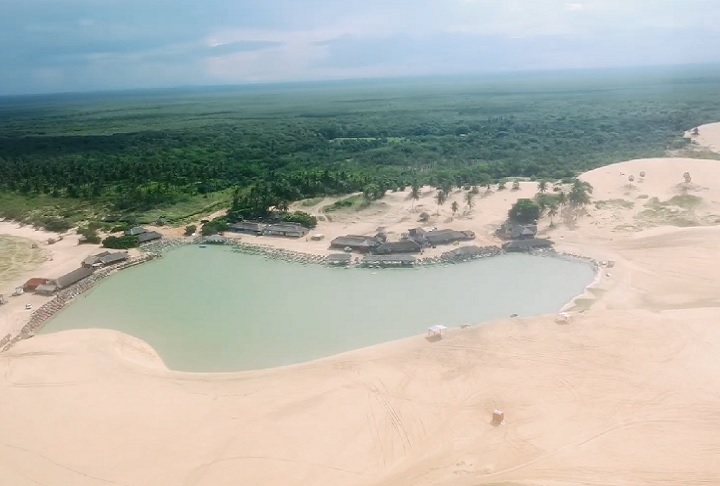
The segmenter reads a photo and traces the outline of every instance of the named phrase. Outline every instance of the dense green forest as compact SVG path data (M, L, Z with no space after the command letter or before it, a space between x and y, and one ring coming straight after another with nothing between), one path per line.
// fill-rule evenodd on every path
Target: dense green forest
M307 84L0 98L0 216L21 219L36 207L93 208L106 213L147 214L223 194L247 214L270 205L284 205L297 199L369 190L375 193L416 183L475 185L510 177L565 179L594 167L631 158L655 156L684 147L683 130L720 119L720 77L717 70L697 69L681 71L665 70L530 74L501 77L317 83ZM54 216L71 217L68 211Z

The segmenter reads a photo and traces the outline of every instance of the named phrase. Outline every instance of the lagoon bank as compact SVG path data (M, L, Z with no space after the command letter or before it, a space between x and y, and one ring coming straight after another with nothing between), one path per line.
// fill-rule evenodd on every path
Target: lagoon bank
M237 254L226 247L210 246L203 248L192 245L169 251L160 259L118 273L88 293L80 295L73 304L56 315L44 328L43 333L80 328L105 328L117 330L142 339L152 346L170 369L197 372L250 370L294 364L423 333L431 325L442 324L453 327L501 318L514 314L524 316L557 311L593 281L594 271L592 265L557 258L512 254L482 259L458 265L385 270L331 268L269 260L257 255Z

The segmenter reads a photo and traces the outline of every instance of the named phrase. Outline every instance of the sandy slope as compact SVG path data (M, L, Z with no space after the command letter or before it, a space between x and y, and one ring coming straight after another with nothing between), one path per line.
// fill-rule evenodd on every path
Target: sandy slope
M630 200L634 205L604 202L576 221L544 229L565 249L617 262L588 293L587 312L577 313L570 324L559 324L549 315L451 330L443 341L430 343L420 336L296 366L249 373L191 374L168 371L152 350L134 338L109 331L72 331L34 337L0 356L0 477L12 485L157 485L214 486L245 484L282 485L553 485L720 484L720 374L720 264L720 226L713 226L713 214L720 214L720 161L655 159L621 163L584 174L595 187L595 201ZM405 195L391 194L380 208L337 216L320 230L328 234L386 226L400 233L415 219ZM519 191L495 193L479 200L476 209L454 226L475 229L490 242L490 224L502 219L513 197L533 195L534 187L528 183ZM660 203L685 193L703 198L691 209L667 204L647 215L646 201L655 196ZM627 175L646 171L646 179L627 195ZM494 407L506 411L507 423L494 427L489 422ZM692 172L693 186L682 187L682 172ZM705 226L682 228L667 226L681 220ZM440 216L441 223L450 216L447 203ZM305 241L280 242L304 248ZM419 204L431 208L429 193Z
M698 127L699 132L698 135L691 135L690 132L686 132L686 137L691 139L698 145L706 148L714 152L720 153L720 123L712 123L710 124L702 125Z

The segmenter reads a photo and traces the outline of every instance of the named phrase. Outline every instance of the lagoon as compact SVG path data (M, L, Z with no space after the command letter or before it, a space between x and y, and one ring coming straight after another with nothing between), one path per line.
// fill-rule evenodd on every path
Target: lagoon
M434 323L452 327L507 317L512 314L527 315L556 312L593 280L594 271L588 264L556 258L517 254L503 255L445 267L435 266L406 269L341 269L268 260L261 256L235 253L226 247L186 246L166 253L163 258L119 272L76 300L47 324L43 333L82 328L104 328L117 330L142 339L154 348L168 367L175 370L200 372L250 370L293 364L423 333Z

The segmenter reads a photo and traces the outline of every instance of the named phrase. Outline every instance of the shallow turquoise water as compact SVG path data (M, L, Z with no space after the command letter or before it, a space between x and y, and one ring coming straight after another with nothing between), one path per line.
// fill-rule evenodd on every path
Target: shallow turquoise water
M589 265L555 258L513 254L484 259L457 265L411 269L339 269L266 260L262 257L233 253L228 248L187 246L169 252L161 259L123 271L104 281L55 317L44 329L45 333L68 329L99 327L113 329L141 338L152 346L171 369L190 371L230 371L265 368L301 362L367 346L423 333L433 324L444 324L449 327L506 317L512 314L527 315L555 312L593 280L593 270Z

